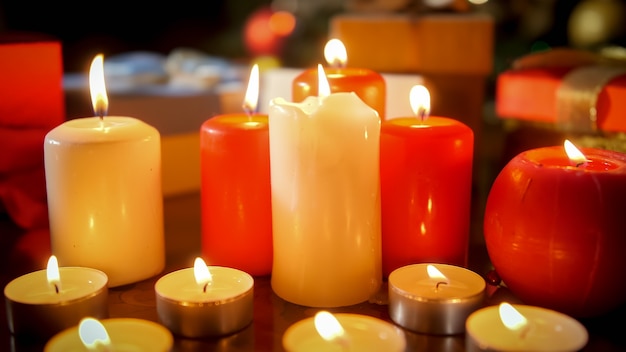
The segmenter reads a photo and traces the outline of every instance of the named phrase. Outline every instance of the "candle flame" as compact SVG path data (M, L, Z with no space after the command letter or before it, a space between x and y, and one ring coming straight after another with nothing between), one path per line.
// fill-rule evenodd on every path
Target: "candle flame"
M79 324L78 330L80 339L84 346L89 350L102 350L102 346L106 350L108 350L105 346L110 346L111 342L108 334L106 329L100 321L96 319L87 317L82 319Z
M415 115L422 121L428 118L430 111L430 95L428 90L425 86L421 85L414 85L410 91L410 104Z
M204 291L206 288L210 284L212 280L212 276L206 264L202 258L196 257L194 264L194 276L197 284L203 288Z
M258 64L254 64L251 70L249 80L248 86L245 94L243 106L244 111L249 115L255 113L258 105L259 91L259 69Z
M573 143L568 140L564 140L564 148L567 155L571 162L577 166L578 166L587 162L587 160L585 156Z
M334 315L327 311L320 311L315 315L314 320L314 324L316 329L318 333L324 340L337 343L343 345L341 346L347 347L348 342L346 334L344 329L340 323Z
M324 50L324 55L327 62L331 67L345 67L347 63L347 52L345 46L341 40L337 39L330 39L326 44Z
M91 98L95 115L102 118L106 115L108 107L108 98L106 92L106 88L104 75L103 54L98 54L92 61L89 74L89 79Z
M318 96L321 97L325 97L329 96L331 92L330 89L329 83L326 76L325 72L321 64L318 64Z
M48 284L53 287L57 294L61 290L60 283L60 275L57 257L53 255L49 259L47 265L47 269L46 271Z
M504 302L499 305L499 312L500 318L502 322L508 329L513 330L518 330L528 325L528 320L517 310L509 303Z
M428 266L427 264L427 270L428 276L432 279L442 280L446 281L448 280L446 276L439 270L433 265L429 264Z

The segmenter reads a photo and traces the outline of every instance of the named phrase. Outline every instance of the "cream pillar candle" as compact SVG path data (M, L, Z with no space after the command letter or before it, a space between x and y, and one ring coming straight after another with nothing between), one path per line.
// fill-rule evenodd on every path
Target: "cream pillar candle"
M99 117L87 117L67 121L50 131L46 136L44 144L44 157L52 252L66 265L90 267L104 271L108 275L110 287L133 283L156 275L164 269L165 259L163 216L163 199L161 187L161 158L160 135L155 128L135 118L116 116L103 116L106 109L106 101L94 101L94 109Z
M270 156L274 251L271 284L275 294L290 302L311 307L332 307L352 305L365 301L379 289L382 281L380 211L379 150L380 120L376 112L352 93L336 93L323 97L309 97L301 103L290 103L279 97L271 101L269 115Z

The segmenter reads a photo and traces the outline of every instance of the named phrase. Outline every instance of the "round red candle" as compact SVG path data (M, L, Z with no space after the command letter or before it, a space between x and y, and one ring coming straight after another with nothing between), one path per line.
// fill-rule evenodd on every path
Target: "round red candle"
M381 119L385 119L386 97L386 84L383 76L373 70L362 68L357 68L343 67L347 61L347 56L342 43L336 39L329 41L325 49L325 54L327 62L333 67L325 68L327 79L332 93L341 92L353 92L370 107L377 111ZM317 68L312 68L304 71L295 78L292 83L292 100L295 102L302 102L307 96L318 96L318 73ZM338 44L340 47L335 47L331 44ZM334 50L339 50L339 52L334 52Z
M386 277L394 270L405 265L427 262L441 263L466 266L468 252L474 131L457 120L443 117L430 117L424 121L407 117L383 121L381 127L380 156L383 272Z
M626 154L598 149L581 149L587 162L571 162L562 147L556 146L534 149L520 153L503 168L492 185L485 208L484 233L488 252L495 269L512 292L526 303L556 310L578 317L599 315L626 303L626 235L624 223L624 202L626 198Z

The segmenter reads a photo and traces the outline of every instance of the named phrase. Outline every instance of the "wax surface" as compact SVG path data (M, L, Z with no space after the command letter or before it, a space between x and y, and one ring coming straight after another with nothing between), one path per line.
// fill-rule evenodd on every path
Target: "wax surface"
M470 270L458 266L439 264L434 264L439 271L446 277L446 279L430 278L427 272L427 264L416 264L403 267L396 270L389 276L389 285L402 294L418 300L428 300L443 301L455 299L460 299L473 297L483 293L486 285L485 280L478 274ZM441 284L437 287L437 282L448 282L445 284Z
M626 196L626 154L598 149L580 148L589 162L577 167L567 157L561 145L530 150L517 155L505 166L492 185L486 204L484 228L486 246L495 269L511 291L525 303L553 309L578 317L600 315L626 303L626 266L624 226L624 200Z
M173 345L173 337L170 331L163 326L148 320L129 318L113 318L111 319L104 319L100 321L108 333L111 343L111 350L117 352L131 352L144 351L165 352L170 351ZM48 341L43 352L58 352L91 351L81 342L77 326L63 331L56 335Z
M213 266L209 266L209 270L212 276L212 282L203 293L203 287L196 284L193 268L182 269L168 274L160 278L155 285L155 291L161 296L174 301L193 303L217 303L234 299L244 294L252 289L253 285L253 278L248 274L242 271L232 268Z
M279 98L271 102L269 116L274 251L272 275L272 289L281 297L290 302L307 306L338 306L351 305L365 301L379 289L382 282L381 263L379 161L379 141L380 121L377 114L353 93L335 93L325 98L309 97L302 103L289 103Z
M353 351L381 351L394 352L404 351L406 344L404 334L401 329L391 324L379 319L369 316L354 314L339 313L334 315L345 331L346 339L350 347L348 350ZM283 346L288 352L325 351L338 351L336 352L347 351L342 346L336 342L326 341L320 336L315 327L314 318L306 318L294 324L287 329L283 337Z
M75 267L59 267L60 281L60 289L57 294L53 286L49 285L47 279L46 270L41 270L23 275L11 281L4 289L5 297L15 302L27 304L57 304L61 303L66 304L72 301L77 300L91 296L103 289L106 289L107 281L107 276L101 271L89 268Z
M63 265L91 267L104 271L108 276L111 287L139 281L157 274L164 268L165 260L163 218L163 201L161 185L161 162L160 135L156 129L137 119L126 117L93 117L70 120L48 132L44 143L45 167L52 250Z
M403 266L416 263L433 262L467 266L468 255L473 153L474 136L471 128L456 120L442 117L430 117L423 122L415 118L396 118L384 121L381 126L380 157L382 232L383 273L386 277L394 270Z
M481 309L470 315L466 323L467 338L465 343L476 345L468 348L468 350L501 351L579 351L587 344L588 334L584 326L574 319L566 315L555 311L537 307L521 305L515 305L514 308L529 321L527 330L522 338L520 330L511 330L504 325L500 317L498 306L492 306Z
M332 93L341 92L353 92L363 100L368 105L378 112L379 116L384 120L386 105L386 82L382 75L372 70L359 68L324 68L326 75ZM292 97L294 102L302 102L306 97L318 95L318 73L317 69L309 69L304 71L293 80L292 85Z
M203 257L208 258L211 264L236 268L254 275L267 275L271 273L272 259L272 236L268 116L262 115L231 114L215 116L204 122L201 128L201 166L202 246Z

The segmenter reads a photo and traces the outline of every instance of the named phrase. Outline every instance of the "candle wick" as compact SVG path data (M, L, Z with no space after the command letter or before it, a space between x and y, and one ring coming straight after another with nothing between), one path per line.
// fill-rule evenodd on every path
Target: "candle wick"
M420 121L420 122L424 122L426 120L427 116L427 110L423 107L419 107L417 111L417 116Z
M439 282L437 282L436 287L435 287L437 291L439 288L439 286L443 284L443 285L447 285L449 283L441 281Z
M330 62L330 67L333 68L338 69L345 68L347 63L348 62L342 62L339 58L335 58L335 60L334 58L331 64Z
M57 294L59 294L59 287L56 283L54 285L56 295Z
M587 164L588 160L584 160L586 161L580 162L575 165L577 168L583 166Z
M526 324L523 329L520 333L520 339L525 339L530 329L530 325Z
M207 288L209 284L207 281L203 287L203 293L206 293Z
M242 106L243 109L247 116L249 117L253 114L257 112L256 109L251 107L250 104L244 103Z

